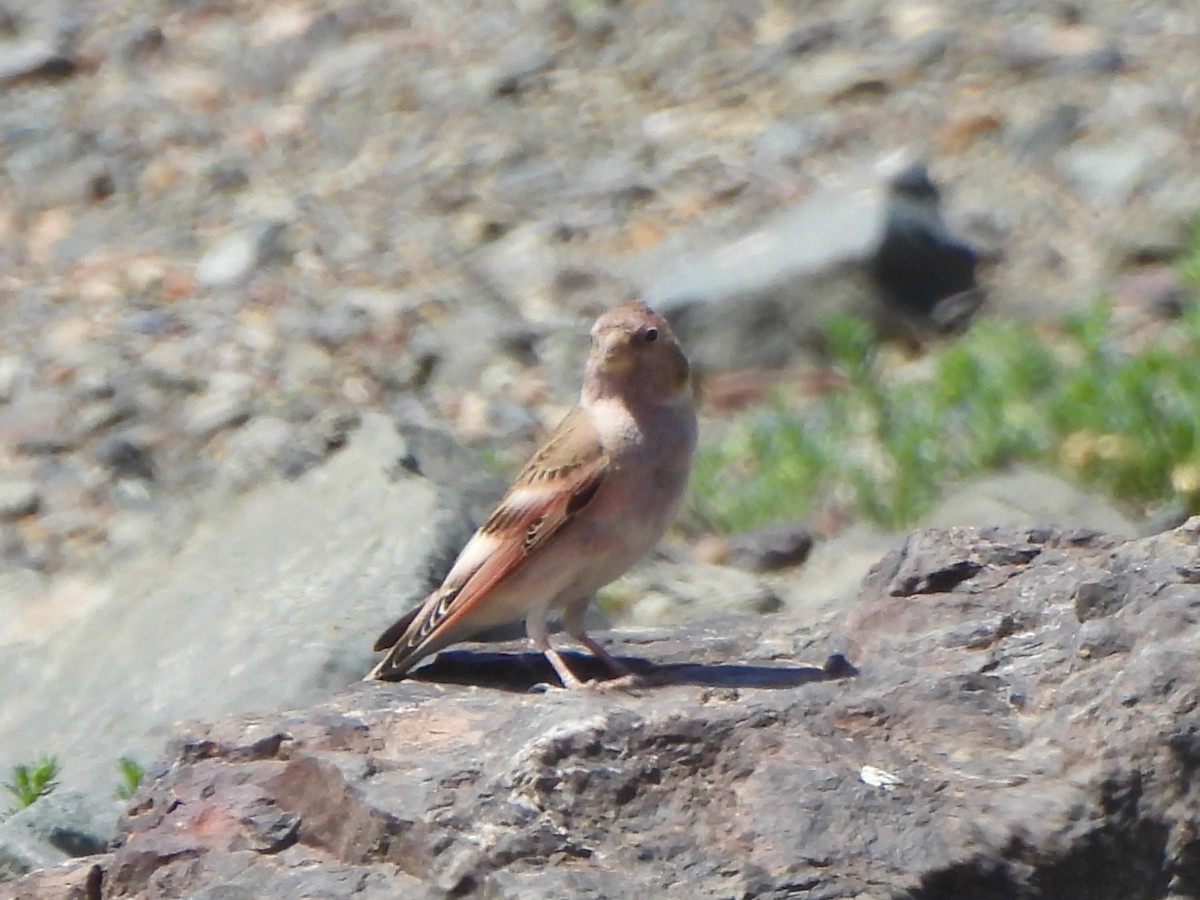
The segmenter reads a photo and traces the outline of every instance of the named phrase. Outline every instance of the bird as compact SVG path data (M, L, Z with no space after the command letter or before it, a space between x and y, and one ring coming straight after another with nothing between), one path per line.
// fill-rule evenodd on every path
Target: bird
M432 654L492 627L524 620L528 638L550 663L565 689L585 686L549 641L548 622L557 614L566 633L583 645L616 676L632 677L631 672L584 631L584 616L593 593L620 576L654 547L674 518L687 487L698 432L689 360L666 319L638 299L606 310L594 323L579 401L526 464L494 510L464 546L443 582L418 606L385 630L373 647L387 654L365 678L395 681Z

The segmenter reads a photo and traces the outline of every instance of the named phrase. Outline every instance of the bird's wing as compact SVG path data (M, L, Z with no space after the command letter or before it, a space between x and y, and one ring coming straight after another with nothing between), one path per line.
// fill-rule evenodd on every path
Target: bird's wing
M480 603L485 603L489 593L544 548L551 537L583 510L596 494L610 469L609 460L588 415L576 406L517 477L509 491L464 548L441 587L430 595L420 607L398 620L376 642L375 651L389 649L388 655L368 677L403 673L423 657L441 648L452 629Z

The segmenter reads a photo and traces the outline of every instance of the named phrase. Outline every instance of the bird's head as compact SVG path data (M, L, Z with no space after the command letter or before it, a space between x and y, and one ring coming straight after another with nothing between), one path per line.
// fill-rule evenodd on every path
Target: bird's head
M688 360L667 321L641 301L632 301L611 309L600 316L591 330L592 346L585 376L584 392L598 397L611 395L634 396L656 401L669 401L690 390L690 370Z

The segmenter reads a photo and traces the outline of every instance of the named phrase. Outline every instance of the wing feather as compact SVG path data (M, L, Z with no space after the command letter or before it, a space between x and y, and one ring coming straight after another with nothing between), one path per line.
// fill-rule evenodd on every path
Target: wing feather
M457 627L492 591L538 553L556 532L582 511L595 496L609 470L609 460L587 415L577 408L570 413L520 473L507 493L462 551L442 586L428 597L422 605L393 624L376 642L375 650L390 648L386 657L368 677L398 677L424 657L465 636Z

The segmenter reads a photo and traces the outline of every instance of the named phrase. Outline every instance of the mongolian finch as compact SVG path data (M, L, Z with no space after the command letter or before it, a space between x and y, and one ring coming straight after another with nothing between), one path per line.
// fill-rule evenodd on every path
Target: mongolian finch
M580 400L520 473L493 513L466 544L443 584L420 605L385 631L373 648L388 653L367 678L399 678L425 657L491 627L524 619L530 640L544 653L566 688L583 684L549 642L547 620L558 613L566 631L618 674L629 673L583 630L584 613L594 592L626 571L655 545L674 516L687 485L697 433L688 360L665 319L637 300L609 310L595 322Z

